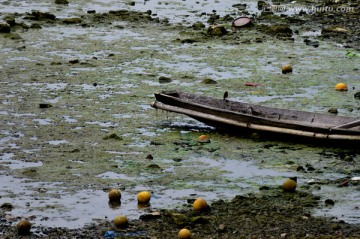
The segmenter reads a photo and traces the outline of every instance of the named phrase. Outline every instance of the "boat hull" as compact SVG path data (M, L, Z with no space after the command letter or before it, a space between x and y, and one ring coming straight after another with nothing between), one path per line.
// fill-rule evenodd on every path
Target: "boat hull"
M206 124L222 130L232 131L247 130L256 131L292 137L297 136L304 138L333 142L360 143L360 126L356 126L349 129L336 127L339 125L346 125L350 122L356 122L357 118L291 110L273 108L254 105L240 102L226 101L210 97L178 92L160 93L155 95L157 101L151 104L155 108L186 115Z

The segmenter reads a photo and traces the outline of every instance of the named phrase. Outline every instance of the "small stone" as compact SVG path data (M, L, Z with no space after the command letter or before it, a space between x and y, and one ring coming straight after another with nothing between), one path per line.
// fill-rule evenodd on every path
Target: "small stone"
M304 220L308 220L310 218L307 216L302 216L303 221Z
M302 166L298 166L296 170L297 171L305 171L305 168Z
M171 78L163 76L160 76L159 79L159 83L163 84L164 83L170 83L172 81Z
M354 98L359 100L360 98L360 92L358 92L354 94Z
M197 42L197 40L193 39L184 39L180 41L182 42L180 43L187 44L185 43L191 44Z
M69 63L72 64L76 64L80 62L79 59L72 59L74 60L69 60Z
M15 18L14 18L10 16L6 16L4 19L4 21L10 25L12 27L16 25L16 23Z
M312 166L307 166L307 171L315 171L315 168Z
M207 31L208 34L212 36L222 36L228 33L227 32L227 31L224 26L210 26Z
M68 24L77 24L82 22L82 20L83 19L79 18L73 17L75 18L67 18L62 21L63 23Z
M34 23L30 25L30 28L33 29L42 29L41 25L37 23Z
M268 190L271 188L268 186L261 186L260 188L259 186L259 191Z
M157 164L151 164L147 166L147 168L152 169L161 169L159 165Z
M62 4L66 5L70 3L69 2L68 0L55 0L55 4Z
M341 228L339 224L332 224L331 227L333 230L339 230Z
M2 209L7 210L5 211L10 211L14 208L12 204L10 203L3 203L0 207Z
M112 134L111 134L102 138L105 140L111 139L118 140L122 140L122 138L116 134L114 133Z
M150 154L149 153L146 157L146 159L151 160L153 159L153 156Z
M202 79L202 83L207 84L217 84L217 81L214 80L210 78L207 78L203 80Z
M344 161L351 162L355 161L354 160L352 156L348 155L346 157L345 155Z
M46 108L50 108L53 106L51 104L47 103L40 103L39 106L39 108L43 108L42 109Z
M328 112L333 114L337 114L338 112L337 108L330 108L328 111Z
M289 26L290 25L280 24L274 24L276 25L269 26L266 30L268 33L274 35L282 37L288 37L292 36L293 32Z
M330 199L326 199L325 201L325 205L332 206L335 204L334 200Z
M201 22L197 22L193 24L192 27L194 30L200 30L205 28L205 24L204 24Z
M8 23L4 22L0 22L0 33L10 33L11 29L10 30L10 25Z
M279 236L282 238L286 238L287 237L287 233L283 233Z
M36 11L32 11L31 14L32 15L28 18L30 18L34 20L55 20L56 18L57 17L53 14L45 12Z
M154 212L153 212L146 214L140 216L139 219L143 221L147 221L157 219L161 217L161 213L157 211L156 211Z
M220 230L218 231L225 231L226 227L225 224L220 224L218 229Z

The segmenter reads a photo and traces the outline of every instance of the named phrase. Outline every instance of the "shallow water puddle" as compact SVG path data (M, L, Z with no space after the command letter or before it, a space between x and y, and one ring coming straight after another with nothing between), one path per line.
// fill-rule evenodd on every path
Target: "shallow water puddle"
M0 199L0 204L10 202L16 207L10 212L12 216L31 217L33 222L37 225L41 225L74 228L80 227L87 223L91 222L97 218L103 219L107 218L111 219L120 213L136 220L142 214L147 212L142 209L138 209L137 205L136 196L137 192L144 190L149 190L149 188L141 187L128 188L122 191L121 207L117 208L111 208L108 204L107 192L100 190L77 190L66 187L61 183L53 183L37 182L27 179L18 179L11 176L7 176L3 175L2 178L0 191L2 195ZM241 194L254 190L255 184L262 181L269 180L273 175L278 183L281 177L276 171L260 169L255 166L250 162L245 162L234 160L229 161L225 160L217 161L206 158L200 158L201 164L207 165L206 168L211 167L218 168L227 172L223 178L229 177L230 182L235 179L243 182L230 183L228 188L223 183L214 181L189 181L187 185L191 187L187 189L172 189L165 186L155 186L151 187L152 194L151 209L172 208L182 207L188 199L202 196L211 201L219 199L230 199L241 192ZM138 179L109 171L95 176L104 179L117 179L134 181ZM41 166L41 163L35 163L11 162L12 164L16 163L16 168L20 168ZM2 156L1 162L4 166L10 160L13 155L7 154ZM245 183L251 181L252 184ZM252 181L256 178L256 182Z
M325 216L331 217L339 220L343 220L349 223L359 223L360 219L360 200L359 202L360 192L359 187L345 187L337 188L326 186L321 186L321 195L327 194L329 199L332 199L335 203L335 205L326 205L316 210L315 211L314 215ZM314 194L320 194L320 191L313 191ZM347 196L344 198L345 194Z

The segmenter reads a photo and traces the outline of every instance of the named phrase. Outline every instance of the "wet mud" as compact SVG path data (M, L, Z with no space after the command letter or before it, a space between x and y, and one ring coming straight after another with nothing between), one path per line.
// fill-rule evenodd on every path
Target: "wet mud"
M91 8L68 15L54 11L48 12L42 8L28 12L8 12L1 15L0 36L1 46L0 132L1 212L1 237L12 238L17 234L15 225L23 217L34 223L31 232L26 238L104 237L105 233L114 229L111 221L117 214L124 214L131 219L129 228L118 232L118 237L153 238L175 238L179 229L186 227L192 231L195 238L318 238L359 237L359 183L350 179L360 175L359 150L355 148L328 147L270 140L255 134L235 136L224 133L180 115L171 114L151 109L154 92L177 89L221 98L227 89L231 99L279 107L321 112L336 108L339 114L354 116L360 114L359 102L354 96L360 88L358 47L359 25L358 11L352 14L316 14L286 15L257 12L252 25L243 29L234 29L230 23L239 14L238 10L223 15L212 11L181 23L156 15L153 11L118 10L96 11ZM205 197L211 205L211 211L198 215L192 211L191 202L197 197ZM111 188L119 188L123 194L120 208L108 207L107 191ZM152 191L151 207L143 210L137 207L136 194L142 190ZM287 177L297 177L299 187L296 193L283 193L278 187ZM281 74L281 65L291 63L295 69L292 74ZM348 83L349 91L338 92L333 89L339 81ZM210 143L204 144L198 142L198 137L203 134L210 135ZM325 199L332 199L335 205L325 205ZM62 4L55 9L61 9L69 7Z

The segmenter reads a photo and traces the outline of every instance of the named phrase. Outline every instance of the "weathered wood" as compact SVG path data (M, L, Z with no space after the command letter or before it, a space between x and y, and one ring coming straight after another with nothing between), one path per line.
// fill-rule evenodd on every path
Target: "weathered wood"
M360 128L359 119L354 117L349 117L318 113L283 109L274 108L239 102L198 95L181 92L176 92L155 94L157 101L152 104L152 107L187 115L195 119L217 128L234 129L241 128L288 135L295 135L310 138L360 142Z
M339 125L333 128L339 128L348 129L353 128L359 126L360 126L360 119L356 119L358 120L351 121L351 122L340 125Z

